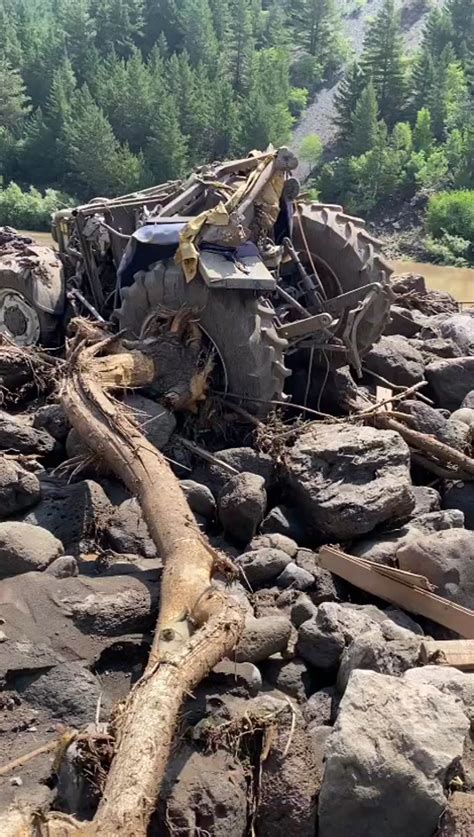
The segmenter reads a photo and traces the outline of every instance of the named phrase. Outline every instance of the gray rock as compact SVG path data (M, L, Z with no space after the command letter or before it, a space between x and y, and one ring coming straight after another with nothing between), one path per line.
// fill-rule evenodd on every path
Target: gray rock
M212 670L208 678L210 682L225 686L230 690L243 686L246 689L250 696L254 696L260 692L262 688L262 677L258 667L249 662L237 662L233 660L225 659L217 664Z
M317 607L309 597L309 596L304 593L298 597L292 606L290 611L290 615L292 623L297 629L305 622L315 617L317 612Z
M318 566L316 554L311 550L303 548L298 550L295 561L298 566L303 569L313 577L311 592L311 600L317 605L325 601L339 601L341 587L344 583L328 571Z
M410 521L410 525L424 534L431 534L435 532L458 528L464 528L464 515L460 510L454 509L443 510L422 515Z
M291 559L287 553L279 549L271 548L262 548L255 551L246 552L236 559L236 563L240 568L243 576L253 588L261 585L265 585L269 582L273 581L284 569L289 564Z
M40 500L41 494L40 482L36 475L26 470L16 461L0 457L0 519L8 518L36 504Z
M335 718L335 710L339 704L339 696L335 686L327 686L311 695L303 707L303 716L308 724L314 723L318 725L331 725Z
M410 629L412 625L420 630L412 620L406 621L406 615L396 609L391 609L383 611L372 605L361 606L349 604L342 605L327 601L319 606L315 617L303 623L299 629L297 651L301 657L316 668L332 672L338 668L343 651L354 639L365 631L369 630L388 620L392 623L399 624Z
M254 551L263 548L271 548L280 550L286 553L291 559L295 558L298 551L298 545L294 540L280 533L268 533L254 537L248 547L248 551Z
M73 726L80 726L94 721L96 713L98 701L102 691L100 683L96 677L79 662L69 662L58 665L38 676L19 679L15 682L16 688L29 703L35 707L47 710L54 719L64 721ZM102 707L105 715L107 709L107 703L103 700Z
M474 600L474 532L461 529L450 529L422 537L397 549L397 558L400 568L406 570L426 576L436 587L439 595L466 607L471 608Z
M151 538L138 501L133 498L122 502L119 507L114 510L106 530L106 539L111 548L118 553L129 554L137 554L147 558L157 558L156 546Z
M387 620L354 638L352 642L343 652L337 679L337 683L340 693L344 692L352 672L357 669L366 669L396 676L400 676L404 672L418 664L422 636L417 636Z
M300 701L304 701L312 691L314 679L306 664L303 660L296 658L289 661L271 658L261 663L260 668L264 682Z
M457 345L464 356L470 355L474 355L474 315L469 312L460 312L446 317L442 315L431 319L431 324L435 324L441 336L445 339L450 339Z
M413 337L427 324L428 320L426 316L415 310L406 309L396 305L392 305L390 312L390 320L385 327L384 331L384 335L388 336L395 335L400 335L409 338Z
M455 509L461 511L464 516L465 527L470 530L474 530L474 483L470 482L455 482L446 489L443 498L443 508L448 509Z
M260 617L258 619L249 615L246 619L244 632L235 651L235 659L239 662L249 662L258 663L277 653L286 649L291 632L291 623L288 618L280 614Z
M57 537L68 552L78 554L81 541L94 540L97 532L106 524L112 508L105 493L99 484L91 480L85 480L72 485L49 478L41 480L42 500L31 512L22 518L24 522L44 527Z
M307 733L311 743L314 758L321 775L321 782L323 777L326 748L332 732L331 726L320 725L316 720L308 725L307 729Z
M399 547L410 541L420 537L420 530L410 525L380 535L362 539L351 546L351 554L372 562L389 566L395 566L396 560L396 554Z
M341 540L347 540L370 531L377 525L397 516L410 513L414 506L414 499L411 492L410 457L408 446L397 433L366 427L327 424L316 426L300 436L295 445L287 454L288 481L291 489L301 504L301 510L309 530L317 534L318 531Z
M35 412L33 418L33 427L39 430L43 430L63 445L64 444L70 429L70 424L62 407L60 404L51 404L38 408Z
M463 672L449 666L430 665L411 669L404 673L403 678L408 682L418 684L424 684L436 687L445 694L451 695L461 706L470 721L474 722L474 677L472 673Z
M219 518L225 532L239 543L248 543L255 535L259 525L263 519L267 502L267 497L264 478L258 475L250 473L242 473L229 479L221 491L218 498L218 510Z
M157 591L153 594L145 587L136 589L130 586L124 589L109 593L105 592L92 592L82 600L73 602L71 606L71 613L73 621L82 632L86 632L92 635L113 636L144 631L149 626L151 609L157 604Z
M102 558L100 565L100 573L101 577L123 576L127 575L144 576L148 578L156 580L160 579L163 566L163 564L160 558L143 558L142 556L129 554L120 554L109 551Z
M462 407L457 410L451 415L450 420L465 423L470 429L474 428L474 408Z
M0 577L11 576L44 569L63 553L63 548L61 542L45 529L22 522L2 522L0 526Z
M309 588L314 582L314 576L306 570L300 567L295 562L290 562L276 579L276 585L284 589L289 588L303 591Z
M446 419L442 412L422 402L411 400L403 401L399 406L400 411L409 414L412 420L410 426L415 430L433 436L443 443L460 450L464 450L468 441L469 435L469 428L457 421L450 419Z
M424 374L424 363L422 354L412 346L401 336L393 335L391 336L383 336L364 357L364 364L366 368L389 381L396 386L404 386L409 387L423 380Z
M164 406L144 396L133 393L126 393L123 399L124 403L133 411L135 421L149 441L156 447L161 450L167 445L176 427L176 419L174 414Z
M46 455L59 451L60 447L56 441L50 434L43 430L39 430L32 426L24 417L11 415L3 411L0 411L0 449L5 449L13 453L33 454Z
M188 503L192 511L207 519L214 519L216 512L216 503L213 495L208 487L192 480L181 480L180 485L186 497Z
M451 767L462 754L465 737L469 728L469 721L453 699L432 686L409 683L402 679L367 671L354 671L349 681L332 735L327 742L325 772L319 800L319 837L347 837L349 822L351 834L368 837L429 837L435 832L439 818L446 804L444 788Z
M34 642L24 637L19 640L8 638L0 644L0 688L4 689L7 683L15 685L15 676L19 674L23 675L48 670L59 663L65 662L64 657L47 642Z
M440 358L450 358L461 357L463 354L456 343L452 340L438 337L434 337L423 340L420 340L420 350L424 357L427 363L433 362Z
M304 531L297 512L293 509L282 505L273 508L265 518L260 529L265 534L278 533L286 536L298 542L304 538Z
M79 568L76 559L72 556L61 556L55 560L46 568L45 572L57 578L64 578L79 576Z
M412 486L412 492L415 498L415 506L410 516L414 518L422 514L426 514L440 510L441 497L438 491L432 487L424 486Z
M271 484L274 479L275 467L273 461L269 455L258 452L248 447L226 449L215 452L214 456L240 473L248 472L263 477L267 486ZM227 468L222 468L216 465L200 465L193 470L192 479L208 486L216 498L231 475Z
M425 372L438 406L453 411L458 409L467 395L474 389L474 357L462 357L453 359L442 360L429 364L426 368Z
M464 408L474 409L474 388L467 393L462 402L461 407Z

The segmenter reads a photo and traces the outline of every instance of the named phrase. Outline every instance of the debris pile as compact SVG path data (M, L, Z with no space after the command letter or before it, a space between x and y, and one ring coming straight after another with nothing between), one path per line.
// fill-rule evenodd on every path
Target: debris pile
M474 311L459 312L453 300L428 291L420 276L392 279L393 306L380 340L371 349L312 375L320 405L295 408L295 399L252 412L252 391L235 398L212 377L208 356L198 347L197 316L188 309L147 311L149 329L134 335L111 335L105 326L75 320L65 359L36 348L14 348L6 339L0 347L0 374L4 409L0 414L0 642L3 755L0 767L1 833L120 834L300 835L394 837L452 837L471 833L474 793L474 766L471 733L474 710Z

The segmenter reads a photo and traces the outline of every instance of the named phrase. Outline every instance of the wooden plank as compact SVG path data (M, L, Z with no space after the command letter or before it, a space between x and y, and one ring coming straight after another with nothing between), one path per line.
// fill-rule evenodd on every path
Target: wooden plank
M463 671L469 672L474 671L474 640L453 640L441 641L427 640L422 643L421 648L421 661L426 665L435 664L443 666L451 666Z
M390 412L393 408L392 400L393 396L393 391L387 387L377 386L376 389L376 400L378 405L378 411L385 412Z
M413 613L421 615L456 632L461 636L470 639L474 639L474 611L451 602L427 590L407 584L406 575L404 581L398 580L396 569L395 576L389 577L374 569L374 565L370 565L331 547L323 547L317 556L318 565L371 594Z

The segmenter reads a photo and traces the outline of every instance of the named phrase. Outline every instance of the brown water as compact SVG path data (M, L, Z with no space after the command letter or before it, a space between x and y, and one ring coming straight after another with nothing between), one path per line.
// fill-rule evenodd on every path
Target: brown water
M428 287L434 290L441 290L449 292L456 300L465 305L469 303L474 306L474 268L459 268L423 263L397 261L393 263L396 274L411 272L420 274L425 277Z
M20 233L30 237L40 245L49 246L56 246L49 232L36 232L21 230Z

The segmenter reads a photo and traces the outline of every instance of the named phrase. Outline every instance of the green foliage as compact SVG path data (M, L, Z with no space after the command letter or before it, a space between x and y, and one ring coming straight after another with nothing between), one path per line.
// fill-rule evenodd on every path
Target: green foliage
M349 142L349 148L354 155L362 154L372 149L376 145L378 130L378 107L374 84L371 80L363 91L356 105L352 122L352 135Z
M429 110L425 107L418 111L413 136L414 149L417 151L429 152L433 143L433 138L431 122L431 115Z
M316 134L310 134L305 137L301 143L299 148L298 155L300 160L308 164L313 169L320 163L323 151L323 144L321 138Z
M460 190L451 192L442 192L430 198L427 210L427 223L428 229L435 239L440 238L446 233L453 236L460 236L469 241L474 248L474 190Z
M469 267L471 260L470 255L472 248L469 241L459 236L453 236L445 232L438 240L428 236L425 241L425 248L431 259L436 263L458 267Z
M310 55L317 58L323 69L324 74L337 68L346 54L346 44L341 35L342 26L340 13L336 0L292 0L290 7L290 17L299 43L303 45Z
M24 84L18 71L11 68L5 59L0 58L0 125L4 128L10 131L16 130L25 118L30 110Z
M72 199L66 195L48 188L43 195L36 189L31 186L28 191L23 191L17 183L12 182L5 188L0 190L0 225L6 225L21 229L37 231L50 229L52 215L60 208L73 205Z
M348 142L352 133L353 121L356 107L366 84L365 75L359 63L354 62L350 67L340 85L335 97L336 116L335 121L339 129L339 134L343 141Z
M309 91L305 88L300 88L292 87L289 92L288 105L290 112L293 117L298 117L305 109L308 103Z
M364 48L362 56L362 64L366 79L371 79L375 89L381 118L391 127L398 120L403 108L405 93L405 71L403 53L403 43L398 6L394 0L385 0L382 8L369 27L364 42Z

